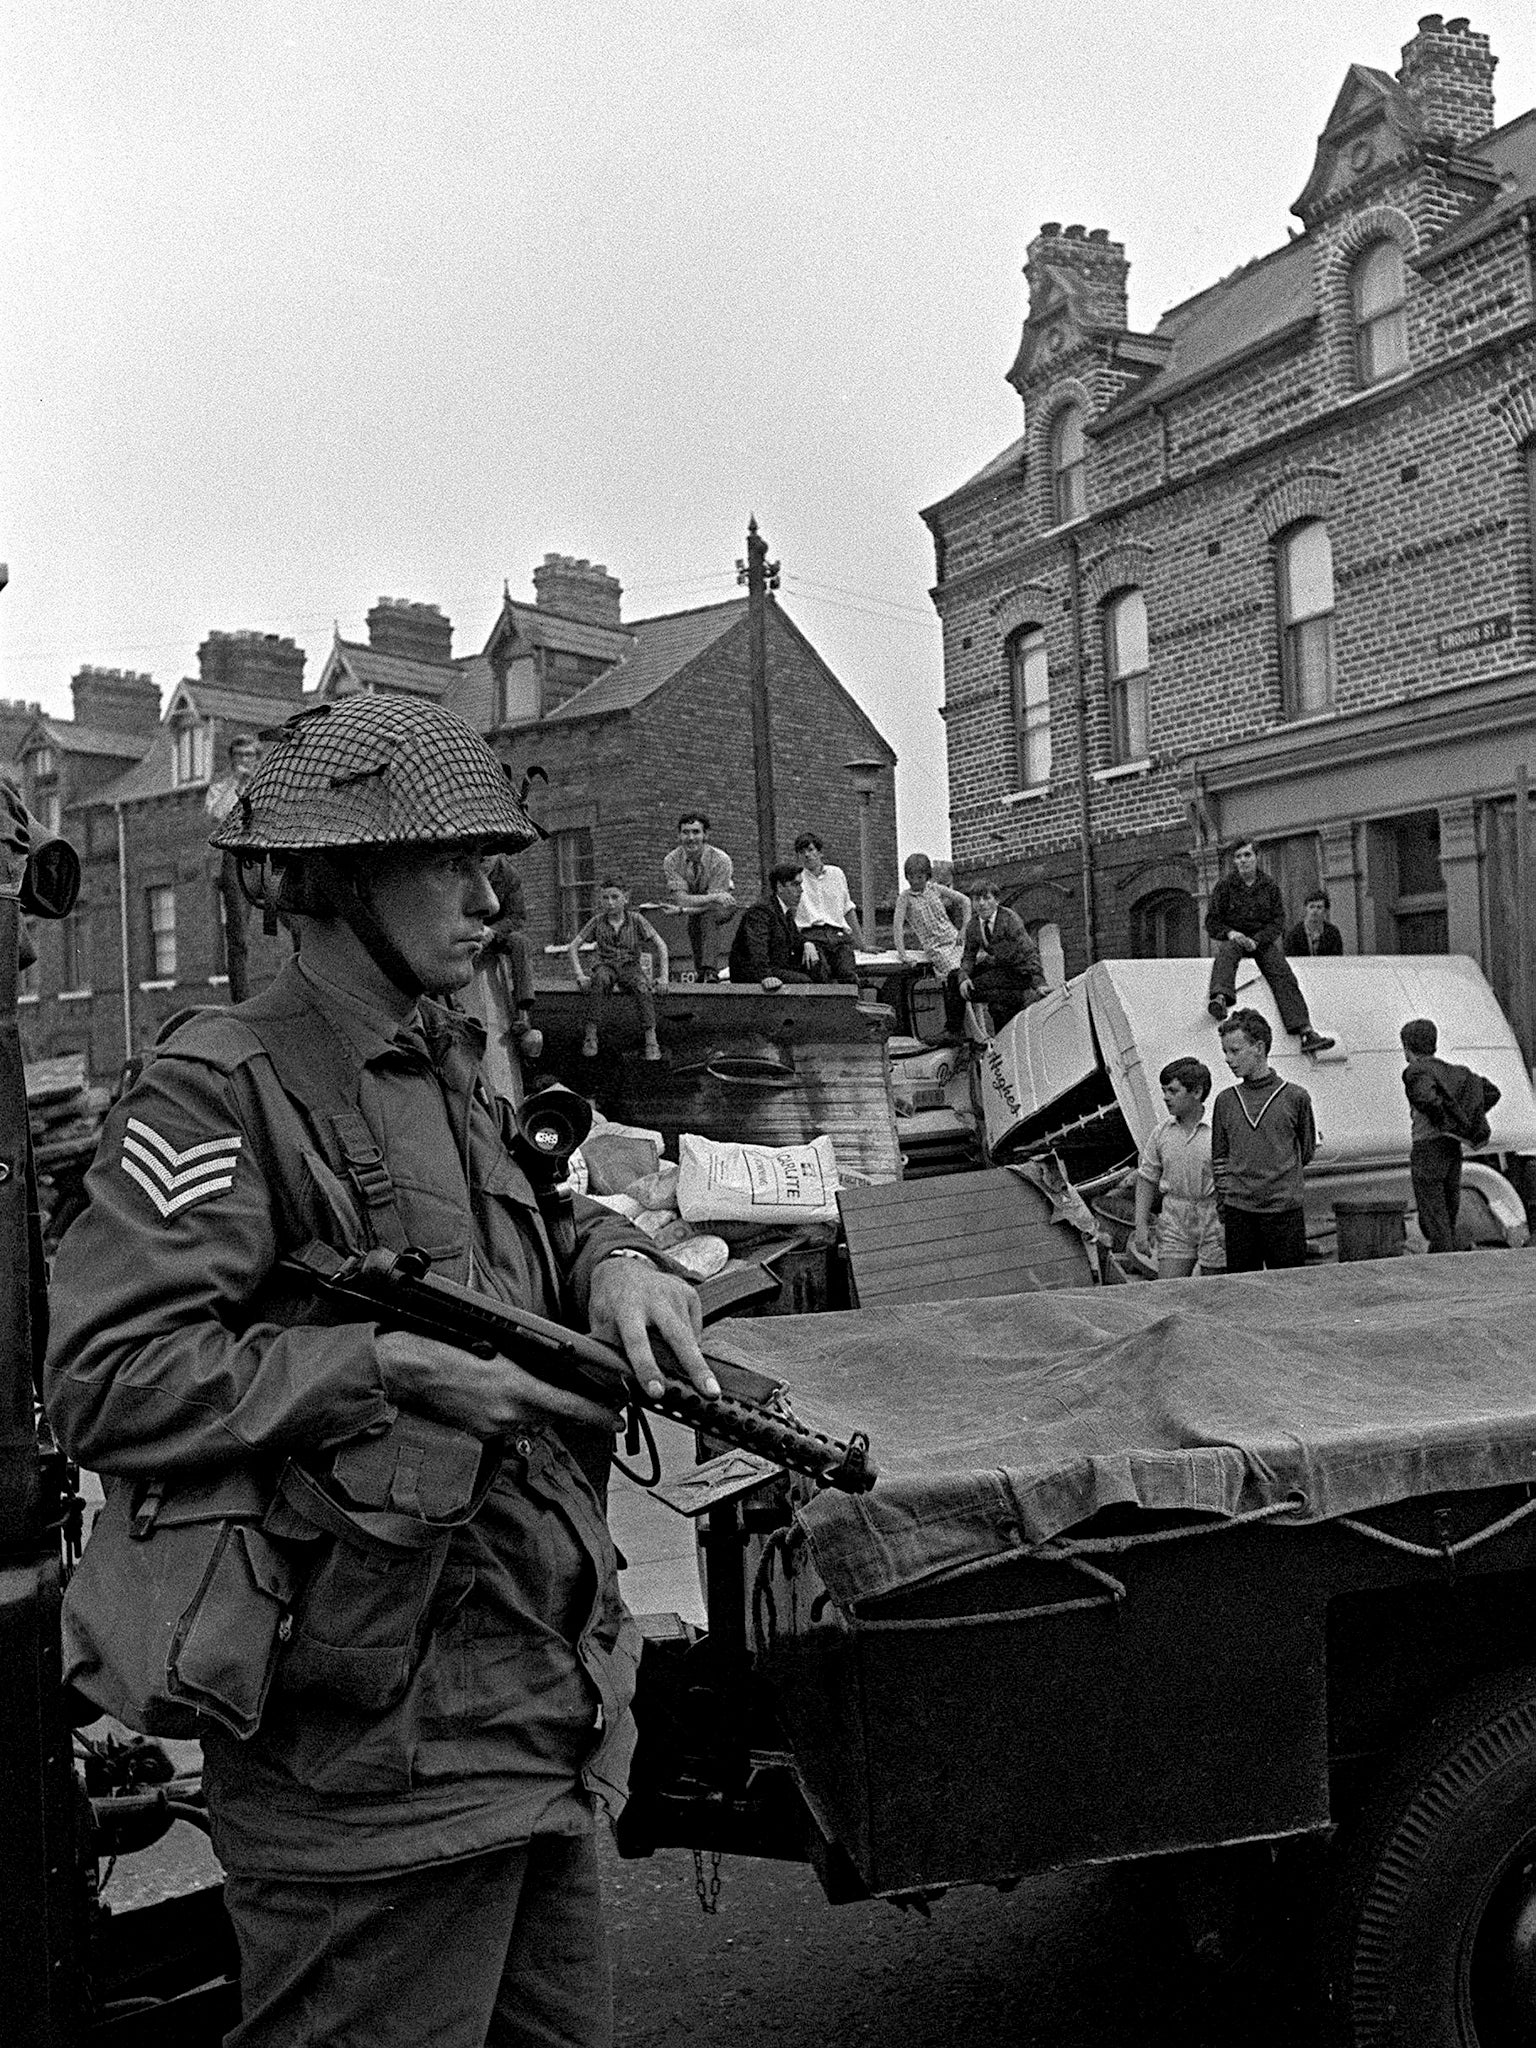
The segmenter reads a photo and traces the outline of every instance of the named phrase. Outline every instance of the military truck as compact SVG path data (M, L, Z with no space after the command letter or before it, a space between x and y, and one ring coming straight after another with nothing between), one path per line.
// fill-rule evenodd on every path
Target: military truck
M719 1356L788 1389L767 1398L835 1437L870 1431L883 1474L870 1494L823 1489L703 1437L700 1466L681 1481L703 1529L709 1627L647 1618L635 1794L618 1835L629 1856L669 1844L811 1860L829 1896L925 1900L951 1884L998 1884L1067 1865L1314 1855L1324 1874L1328 2023L1352 2043L1505 2048L1536 2033L1536 1406L1529 1365L1536 1271L1525 1255L1456 1257L720 1325L709 1336ZM0 1965L8 2041L39 2048L216 2042L237 2013L232 1946L216 1883L135 1911L108 1912L97 1872L177 1826L201 1824L197 1788L151 1745L81 1738L60 1681L59 1592L79 1523L78 1491L34 1399L47 1315L14 1011L18 914L67 910L70 891L11 805L0 835Z

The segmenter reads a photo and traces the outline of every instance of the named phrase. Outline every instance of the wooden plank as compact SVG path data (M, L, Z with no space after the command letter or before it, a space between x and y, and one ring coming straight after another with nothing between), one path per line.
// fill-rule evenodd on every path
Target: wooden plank
M890 1301L976 1297L1092 1283L1092 1267L1080 1236L1070 1225L1053 1222L1049 1199L1030 1183L1002 1169L876 1188L845 1190L839 1199L855 1297L862 1307Z

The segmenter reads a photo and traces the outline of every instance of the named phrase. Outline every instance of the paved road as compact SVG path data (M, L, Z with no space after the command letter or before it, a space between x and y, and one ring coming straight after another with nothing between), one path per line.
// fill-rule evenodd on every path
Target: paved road
M1319 2033L1296 1943L1247 1935L1233 1961L1209 1967L1197 1965L1166 1897L1151 1883L1080 1873L1023 1883L1009 1895L968 1887L935 1901L929 1921L884 1904L827 1907L811 1874L803 1868L726 1859L716 1915L705 1918L697 1905L692 1856L675 1850L636 1864L609 1863L619 2048L731 2048L755 2040L924 2048L1314 2048Z

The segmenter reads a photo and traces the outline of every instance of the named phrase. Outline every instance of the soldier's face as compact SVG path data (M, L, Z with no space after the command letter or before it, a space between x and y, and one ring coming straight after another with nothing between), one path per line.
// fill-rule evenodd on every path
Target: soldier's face
M472 980L487 921L498 913L497 899L488 879L489 858L477 854L404 849L382 855L370 873L369 897L373 911L423 987L434 995L464 988Z

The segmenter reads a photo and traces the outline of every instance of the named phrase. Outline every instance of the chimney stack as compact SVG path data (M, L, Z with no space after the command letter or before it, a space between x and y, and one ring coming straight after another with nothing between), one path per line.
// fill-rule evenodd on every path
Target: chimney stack
M1464 16L1444 22L1438 14L1429 14L1419 19L1417 35L1403 48L1398 83L1420 117L1426 136L1462 146L1483 138L1494 127L1493 73L1498 60L1491 54L1489 38L1472 30Z
M86 666L71 681L75 723L126 735L152 737L158 728L160 717L160 694L150 674Z
M452 661L452 628L450 619L435 605L381 596L366 617L370 647L375 651L436 666L446 665Z
M537 609L568 619L612 627L620 627L622 586L603 564L548 552L542 564L532 571Z
M1025 269L1033 312L1047 289L1044 267L1071 272L1084 286L1083 303L1084 316L1095 324L1123 332L1128 325L1127 283L1128 267L1122 243L1110 241L1107 229L1086 230L1080 223L1063 228L1059 222L1047 222L1028 248Z
M302 693L305 654L293 639L244 629L236 632L211 631L198 650L200 680L206 685L250 695L297 703Z

